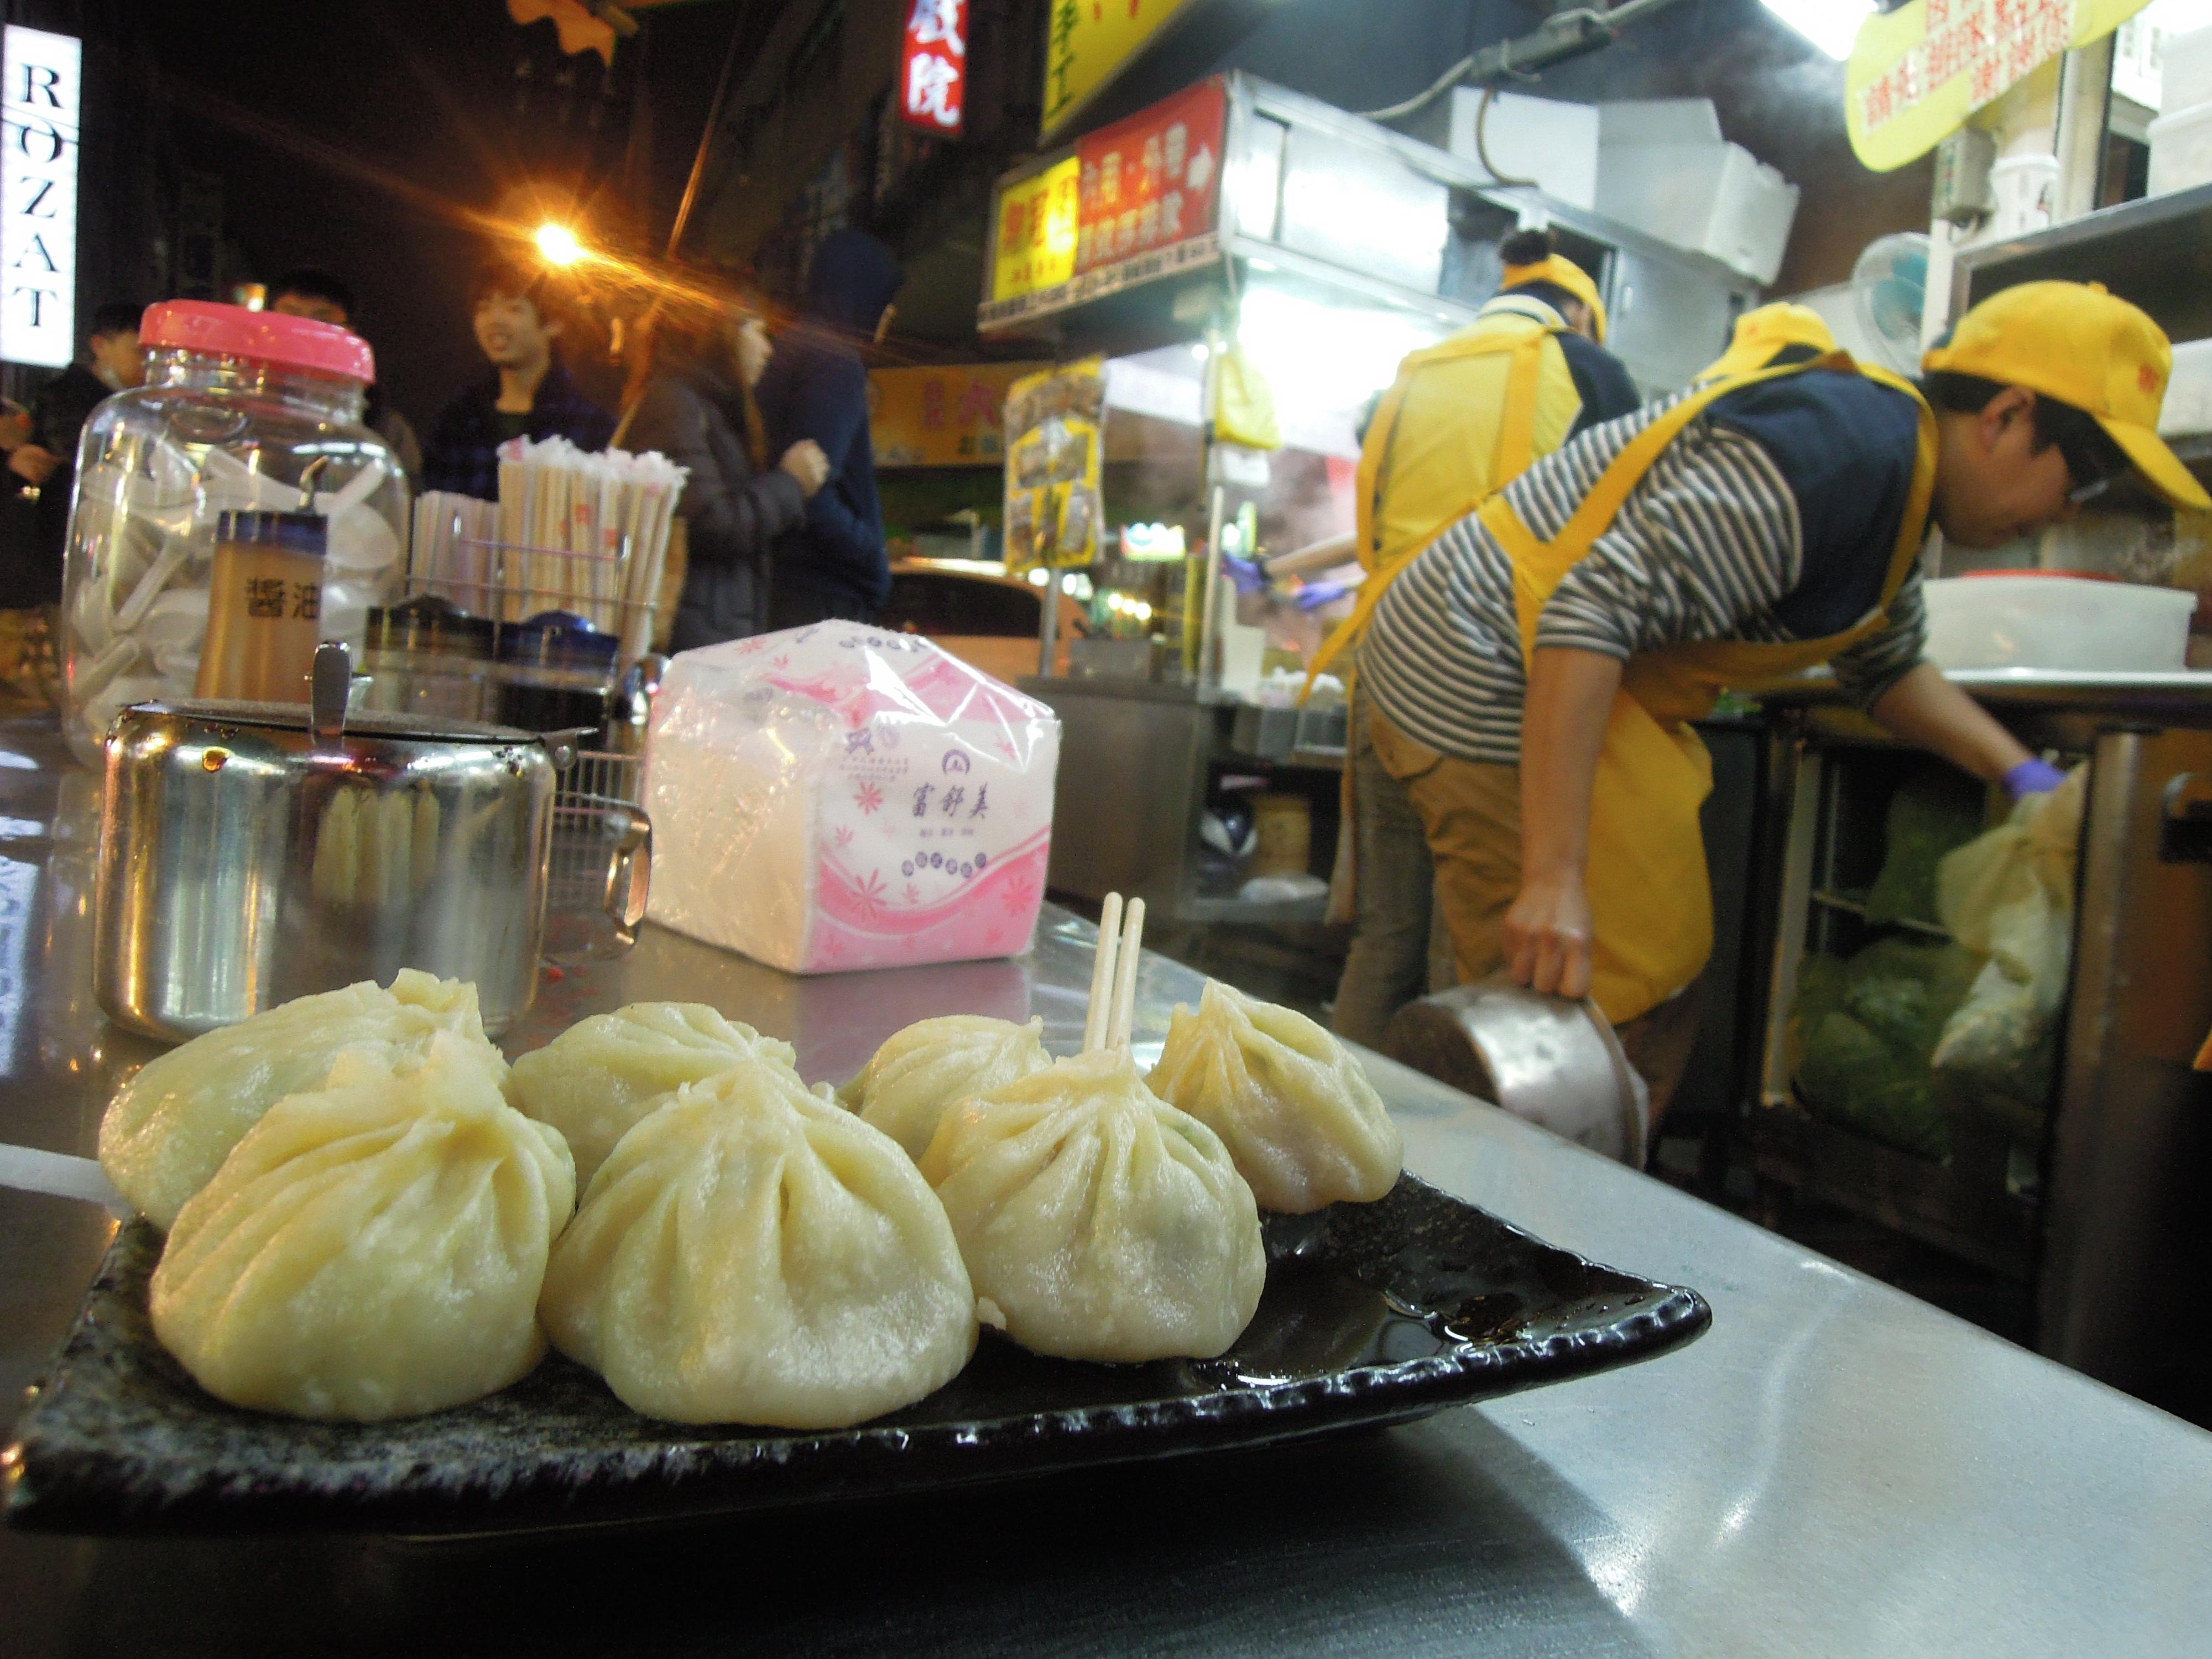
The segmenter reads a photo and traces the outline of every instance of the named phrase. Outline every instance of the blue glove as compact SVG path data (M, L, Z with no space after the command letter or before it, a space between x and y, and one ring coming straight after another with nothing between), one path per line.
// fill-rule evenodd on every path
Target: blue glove
M1307 583L1299 589L1295 600L1301 610L1309 612L1321 609L1340 599L1352 590L1346 584L1340 582Z
M2003 782L2015 802L2033 794L2046 793L2057 788L2065 781L2065 773L2038 757L2021 763L2004 775Z
M1224 553L1222 559L1222 572L1231 579L1237 591L1243 593L1260 593L1267 592L1270 585L1268 575L1257 562L1246 560L1236 555Z

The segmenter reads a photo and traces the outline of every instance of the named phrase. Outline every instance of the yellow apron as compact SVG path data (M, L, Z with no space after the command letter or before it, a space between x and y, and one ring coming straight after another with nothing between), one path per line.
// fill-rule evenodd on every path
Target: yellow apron
M1630 657L1610 715L1594 786L1587 884L1595 932L1593 997L1615 1024L1637 1017L1680 992L1701 972L1712 948L1711 901L1698 814L1711 784L1711 757L1687 723L1708 714L1722 689L1793 674L1827 660L1884 627L1888 606L1914 565L1924 532L1934 484L1936 433L1933 415L1921 402L1917 457L1910 496L1878 607L1850 630L1826 638L1782 644L1720 641L1687 643ZM1524 661L1533 658L1539 620L1554 589L1604 532L1666 447L1715 399L1745 386L1816 367L1853 370L1919 398L1908 382L1836 353L1813 362L1730 377L1691 395L1638 434L1601 476L1556 538L1540 543L1500 495L1480 509L1481 520L1512 558Z
M1370 422L1363 442L1356 488L1358 560L1368 572L1351 614L1326 640L1310 664L1305 690L1362 636L1388 586L1441 532L1473 513L1486 497L1521 475L1536 459L1540 435L1548 452L1562 443L1581 410L1580 396L1561 356L1553 385L1545 376L1545 343L1565 326L1509 309L1405 358ZM1441 490L1412 505L1419 529L1392 528L1379 509L1405 402L1425 372L1504 357L1504 369L1451 390L1465 416L1484 408L1499 411L1495 428L1465 421L1471 443ZM1349 751L1340 796L1343 834L1333 876L1328 921L1346 926L1357 921L1356 786ZM1349 698L1357 666L1342 672Z
M1309 678L1327 670L1364 632L1389 583L1444 529L1474 512L1481 501L1525 471L1535 458L1540 414L1547 414L1562 440L1579 410L1579 399L1562 364L1565 397L1558 409L1540 410L1545 342L1564 329L1518 312L1504 312L1427 349L1407 355L1376 409L1363 445L1357 479L1357 544L1359 561L1368 572L1352 613L1329 636L1316 656ZM1449 493L1421 515L1429 528L1385 546L1386 529L1377 525L1377 511L1401 408L1415 380L1425 371L1500 356L1506 358L1496 428L1469 425L1487 453L1470 454L1453 474Z

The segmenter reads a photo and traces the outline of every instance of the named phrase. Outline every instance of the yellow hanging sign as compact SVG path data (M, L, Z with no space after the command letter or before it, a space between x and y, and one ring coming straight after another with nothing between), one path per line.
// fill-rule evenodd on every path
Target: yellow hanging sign
M1003 459L1003 410L1015 380L1050 367L1037 362L1003 362L954 366L876 368L870 372L870 430L877 467L998 465Z
M1079 221L1079 161L1072 154L1050 167L1003 190L999 198L995 228L991 301L1003 301L1066 283L1075 274Z
M1928 153L1981 108L2063 52L2092 45L2144 8L2149 0L1913 0L1896 11L1869 17L1862 25L1846 71L1846 120L1851 143L1861 162L1875 172L1894 170Z
M1194 0L1054 0L1049 8L1049 34L1047 46L1042 134L1048 138L1072 120L1169 21Z

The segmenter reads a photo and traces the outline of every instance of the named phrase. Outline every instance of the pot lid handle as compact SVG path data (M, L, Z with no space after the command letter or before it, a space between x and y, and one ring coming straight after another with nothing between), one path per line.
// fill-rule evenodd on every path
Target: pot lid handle
M311 680L311 730L317 744L334 743L343 738L351 676L349 650L342 641L325 641L316 649Z

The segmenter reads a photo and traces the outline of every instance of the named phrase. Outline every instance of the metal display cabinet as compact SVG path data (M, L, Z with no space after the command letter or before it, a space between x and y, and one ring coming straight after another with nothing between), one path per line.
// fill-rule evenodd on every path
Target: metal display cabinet
M1063 725L1048 883L1052 890L1097 902L1113 890L1145 899L1150 920L1160 925L1319 923L1327 910L1326 896L1285 902L1255 902L1208 880L1200 852L1200 825L1224 776L1266 776L1270 788L1304 795L1312 812L1309 872L1325 881L1333 868L1340 818L1340 758L1320 753L1273 759L1237 747L1238 716L1254 712L1231 697L1184 684L1056 678L1024 678L1019 689L1052 707Z
M2114 294L2142 307L2177 343L2212 337L2212 184L2124 203L2031 233L1961 249L1953 257L1953 317L2002 289L2033 280L2101 282Z
M2212 706L2199 677L1960 676L2031 748L2087 759L2092 769L2079 863L2071 969L2049 1112L1960 1124L1952 1159L1938 1165L1808 1113L1795 1090L1789 1032L1805 951L1872 937L1854 892L1879 867L1887 799L1916 757L1840 707L1806 698L1778 719L1769 764L1783 831L1769 894L1776 919L1758 1100L1748 1128L1753 1165L1764 1184L1804 1192L1977 1263L2019 1287L2039 1352L2155 1402L2199 1408L2212 1394L2212 1342L2191 1312L2212 1264L2203 1172L2212 1166L2212 1080L2191 1066L2212 1026ZM1991 796L1991 822L2006 810L2001 793Z

